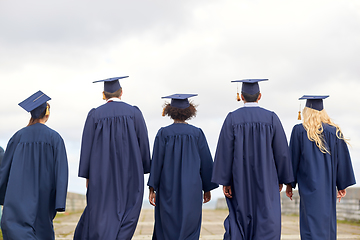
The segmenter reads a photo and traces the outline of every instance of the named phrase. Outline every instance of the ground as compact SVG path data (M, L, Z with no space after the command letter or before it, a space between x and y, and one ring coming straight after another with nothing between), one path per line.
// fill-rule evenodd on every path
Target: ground
M203 218L200 239L203 240L219 240L223 239L224 230L223 226L223 222L227 215L227 210L203 210ZM81 215L81 212L77 212L73 213L59 213L54 220L54 225L56 236L56 240L68 240L73 239L73 233L77 223ZM151 239L154 221L154 213L152 209L142 209L137 228L134 235L133 240L144 240ZM282 215L282 233L281 240L292 239L300 239L299 230L299 225L298 216L292 215ZM360 239L360 222L355 223L342 221L338 221L338 240ZM0 239L2 239L1 235Z

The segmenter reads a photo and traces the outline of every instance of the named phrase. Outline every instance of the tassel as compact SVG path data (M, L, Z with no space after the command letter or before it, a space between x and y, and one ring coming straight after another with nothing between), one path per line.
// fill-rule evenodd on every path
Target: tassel
M46 111L45 115L48 116L50 114L49 110L49 106L46 107Z
M238 88L238 82L237 85L237 101L241 101Z
M298 115L298 120L301 120L301 103L300 105Z
M107 100L106 99L104 92L102 92L103 96L103 100Z
M163 118L165 115L165 108L164 106L162 113Z

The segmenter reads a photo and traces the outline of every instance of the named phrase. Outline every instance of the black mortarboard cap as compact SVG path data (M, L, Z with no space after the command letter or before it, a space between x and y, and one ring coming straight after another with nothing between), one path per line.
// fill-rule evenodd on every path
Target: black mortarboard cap
M130 76L124 76L120 77L115 77L102 80L95 81L92 83L103 82L104 82L104 91L111 93L113 93L117 91L117 90L121 88L119 81L119 79L121 79L129 77Z
M52 99L49 97L41 91L38 91L20 103L18 105L22 107L26 111L31 113L32 118L37 119L46 108L47 106L46 102Z
M298 100L306 99L306 107L314 109L319 111L323 110L323 99L325 99L330 96L328 95L322 95L324 96L316 95L304 95Z
M259 87L258 82L262 81L266 81L269 79L245 79L241 80L235 80L230 82L242 82L242 88L241 92L247 93L252 95L257 93L260 92L260 88Z
M197 94L174 94L172 95L171 95L163 97L161 98L171 98L171 103L170 105L174 107L184 109L190 106L188 99L189 98L195 96L197 96Z

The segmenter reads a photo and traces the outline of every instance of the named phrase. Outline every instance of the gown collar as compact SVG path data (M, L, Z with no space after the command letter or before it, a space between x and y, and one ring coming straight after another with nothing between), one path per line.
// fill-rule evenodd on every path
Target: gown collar
M117 98L111 98L106 101L108 102L121 102L121 99Z
M255 102L248 102L244 104L244 107L259 107L259 104Z

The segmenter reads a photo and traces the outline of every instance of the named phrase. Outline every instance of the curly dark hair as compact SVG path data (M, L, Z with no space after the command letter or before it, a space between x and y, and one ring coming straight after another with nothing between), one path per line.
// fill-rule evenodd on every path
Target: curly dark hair
M190 102L190 106L184 109L179 108L171 106L170 103L166 103L164 106L164 116L167 115L172 119L174 120L178 120L183 121L188 120L196 116L197 111L196 108L197 106Z

